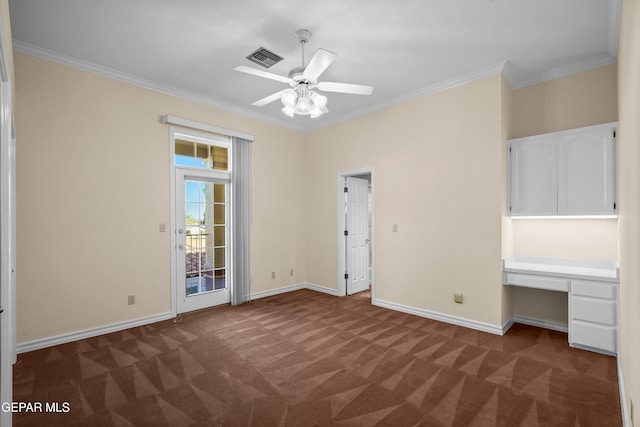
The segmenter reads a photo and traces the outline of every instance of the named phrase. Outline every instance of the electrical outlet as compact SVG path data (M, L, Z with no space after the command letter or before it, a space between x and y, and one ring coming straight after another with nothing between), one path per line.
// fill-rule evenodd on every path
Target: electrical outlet
M128 305L132 305L135 304L135 295L129 295L128 298Z
M455 293L454 296L454 302L460 304L464 303L463 302L463 294L461 293Z
M166 232L166 224L164 223L160 223L159 226L159 232Z
M292 276L293 278L294 274L294 269L290 269L290 276Z
M398 232L398 224L393 224L392 228L393 232Z
M271 274L271 279L275 279L276 278L276 274L277 273L273 272Z

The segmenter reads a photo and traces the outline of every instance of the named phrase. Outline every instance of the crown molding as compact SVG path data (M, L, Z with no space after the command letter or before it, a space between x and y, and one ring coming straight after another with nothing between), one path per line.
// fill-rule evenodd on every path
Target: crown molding
M616 63L616 59L607 53L599 56L571 64L540 73L537 75L527 79L517 80L511 83L514 90L529 86L586 71L599 67Z
M13 47L15 51L33 56L140 87L228 112L241 115L274 125L301 132L310 132L354 119L386 108L457 87L487 77L501 73L514 90L614 63L616 63L616 57L606 54L544 72L524 79L519 78L515 67L507 60L449 79L415 90L368 107L358 109L339 117L307 124L296 123L286 119L279 120L264 116L247 109L225 104L218 101L157 83L90 62L75 58L13 39ZM612 22L611 27L615 27L615 44L617 49L617 30L619 22L619 9L612 5L611 16L617 16L616 25ZM619 4L619 0L613 0L612 4Z
M501 61L501 62L479 69L463 75L439 82L407 93L368 107L356 110L350 113L334 119L323 122L309 128L310 131L316 130L350 120L396 105L402 104L418 98L434 94L485 78L502 72L508 61Z
M207 97L200 96L172 87L106 67L87 61L82 60L43 48L14 39L12 43L14 51L36 57L98 75L109 78L149 90L172 96L231 113L238 114L278 126L298 131L305 132L306 128L290 121L271 119L246 109L222 103Z
M508 60L504 62L504 66L502 70L502 74L513 90L518 82L516 67Z

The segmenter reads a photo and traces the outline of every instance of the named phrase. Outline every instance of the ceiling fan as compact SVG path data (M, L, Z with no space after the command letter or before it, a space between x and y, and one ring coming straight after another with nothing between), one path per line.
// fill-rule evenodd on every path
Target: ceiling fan
M286 83L292 86L250 104L259 107L280 99L284 106L282 112L293 118L295 114L302 115L308 115L312 118L316 118L329 111L326 107L327 98L313 90L363 95L370 95L373 91L373 86L331 82L319 82L318 79L338 55L325 49L318 49L305 68L304 53L304 46L309 40L312 34L309 30L301 29L295 32L302 49L302 66L294 68L289 72L288 77L282 76L245 66L236 66L235 70L245 73Z

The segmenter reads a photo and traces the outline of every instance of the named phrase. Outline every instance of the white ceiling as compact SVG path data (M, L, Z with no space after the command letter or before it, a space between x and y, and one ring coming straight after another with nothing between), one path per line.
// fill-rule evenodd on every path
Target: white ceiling
M620 0L232 0L10 0L11 22L15 49L131 82L299 130L312 130L427 93L502 70L512 85L516 88L616 61ZM373 85L375 89L372 96L326 93L330 112L317 119L298 116L290 118L281 113L282 106L278 101L263 107L251 107L252 102L285 88L286 84L233 71L238 64L266 70L244 58L261 45L285 58L267 71L283 75L301 63L300 47L293 33L300 28L308 28L314 34L305 50L307 61L320 46L339 55L319 80Z

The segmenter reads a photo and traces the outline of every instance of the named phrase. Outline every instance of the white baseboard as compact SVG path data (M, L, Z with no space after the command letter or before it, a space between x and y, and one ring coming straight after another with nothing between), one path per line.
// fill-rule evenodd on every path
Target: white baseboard
M308 283L300 283L275 289L254 293L251 294L251 300L263 298L303 289L307 289L328 294L334 296L338 296L338 290L314 284Z
M498 335L502 335L503 327L487 323L464 318L418 308L377 299L371 301L373 305L415 315L456 325L486 332Z
M305 284L301 283L283 287L255 293L251 293L250 297L252 301L253 300L264 298L298 290L305 288Z
M568 333L568 326L569 325L540 319L517 315L514 315L511 319L513 323L518 323L531 326L557 331L561 332Z
M620 396L621 410L623 423L623 427L626 427L630 425L628 421L628 416L630 416L627 411L628 411L627 405L626 390L624 385L624 381L622 367L622 363L619 352L618 354L617 359L617 369L619 389Z
M502 327L502 331L501 335L504 335L511 327L515 323L513 317L512 317L505 322Z
M20 343L15 347L18 354L22 353L80 340L127 329L157 322L170 319L174 317L172 313L168 312L146 317L107 325L75 332L67 333Z
M308 283L304 283L306 289L314 290L315 291L324 293L335 296L339 296L338 291L337 289L329 288L319 285Z
M174 317L173 313L167 312L128 321L120 322L94 328L57 335L20 343L16 345L16 351L18 354L67 343L127 329L170 319ZM308 289L337 296L338 294L337 290L309 283L301 283L293 285L251 294L251 299L258 299L302 289Z

